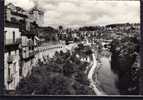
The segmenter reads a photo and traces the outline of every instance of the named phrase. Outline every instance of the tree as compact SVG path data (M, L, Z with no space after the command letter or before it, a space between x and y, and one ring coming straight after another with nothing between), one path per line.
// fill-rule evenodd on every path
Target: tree
M90 88L89 87L89 82L84 72L88 64L85 62L80 62L80 60L79 59L75 57L74 52L72 56L69 52L67 52L65 53L61 51L60 53L56 52L55 55L56 58L54 59L51 58L46 64L40 62L39 66L33 68L30 75L22 79L16 89L17 96L18 95L90 95L94 94L93 90Z
M59 30L63 30L63 26L60 25L59 28Z
M68 62L65 63L63 67L63 74L68 77L72 77L73 73L74 75L78 69L78 66L75 64L68 61Z
M136 84L131 80L135 78L133 77L137 77L137 73L136 75L132 73L133 65L136 62L137 56L136 54L140 52L138 52L139 46L138 42L135 38L137 37L131 38L133 37L125 37L120 40L116 39L111 43L111 49L112 55L111 60L112 58L111 63L111 67L114 72L118 74L119 78L119 81L118 86L121 94L125 95L126 94L131 94L136 95L138 90L137 91L138 87L137 84ZM133 90L133 87L135 87L137 88ZM138 82L137 79L136 82ZM122 85L123 84L125 85Z

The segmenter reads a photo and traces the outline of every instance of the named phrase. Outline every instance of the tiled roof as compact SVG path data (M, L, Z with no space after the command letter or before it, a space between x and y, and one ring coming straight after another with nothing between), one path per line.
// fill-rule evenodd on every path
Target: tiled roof
M16 6L11 3L10 3L6 5L5 8L5 9L9 8L7 9L11 9L12 14L17 15L23 17L27 17L26 11L20 7Z
M5 4L5 8L9 8L12 9L9 7L13 7L16 11L20 11L24 12L26 11L22 8L14 5L15 4L10 3L6 5Z
M27 18L29 17L25 14L17 12L11 12L12 14L18 16Z

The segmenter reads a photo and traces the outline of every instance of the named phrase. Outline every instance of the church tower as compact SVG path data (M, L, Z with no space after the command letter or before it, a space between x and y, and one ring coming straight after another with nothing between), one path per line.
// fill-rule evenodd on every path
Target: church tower
M40 27L43 23L43 19L44 13L42 9L40 7L39 9L38 3L35 3L35 6L31 9L29 13L30 15L31 20L35 21Z

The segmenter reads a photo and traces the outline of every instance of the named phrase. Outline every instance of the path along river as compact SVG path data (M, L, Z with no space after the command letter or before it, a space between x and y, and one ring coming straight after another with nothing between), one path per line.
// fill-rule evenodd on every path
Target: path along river
M93 64L88 74L88 78L90 82L90 84L97 96L106 95L98 89L94 81L93 82L93 78L94 72L97 66L97 62L95 53L92 54L93 60Z
M118 77L113 71L112 73L110 61L110 55L109 57L105 56L101 56L100 61L101 61L101 65L100 67L98 66L98 62L96 58L97 58L97 52L94 52L92 55L93 59L93 63L88 74L88 78L90 82L93 89L97 96L110 95L119 95L118 88L116 86L116 82L118 81ZM93 75L96 75L97 78L98 82L98 87L97 85L93 78L94 78ZM97 69L99 70L97 71L96 71ZM95 70L96 72L96 74L95 74ZM99 69L98 68L99 67Z

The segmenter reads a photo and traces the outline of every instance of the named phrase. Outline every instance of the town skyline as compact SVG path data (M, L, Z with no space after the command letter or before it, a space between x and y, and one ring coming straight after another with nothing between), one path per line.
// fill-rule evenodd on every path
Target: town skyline
M21 7L25 10L29 10L37 4L38 7L42 9L43 9L44 13L43 22L42 26L51 26L56 28L57 27L60 25L62 25L64 27L75 27L88 26L105 25L117 23L140 23L140 2L138 1L105 1L87 0L81 0L83 1L75 0L65 0L67 1L61 0L24 0L24 2L20 0L6 0L4 4L11 3L17 6Z

